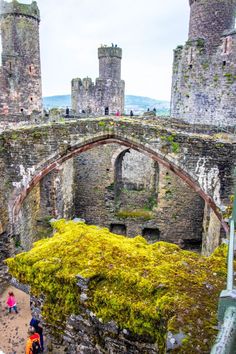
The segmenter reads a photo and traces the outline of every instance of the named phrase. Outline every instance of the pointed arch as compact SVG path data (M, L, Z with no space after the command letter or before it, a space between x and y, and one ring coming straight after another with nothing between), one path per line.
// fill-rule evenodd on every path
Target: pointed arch
M228 232L228 225L223 219L222 215L218 209L212 197L206 194L199 185L197 181L179 166L165 156L162 155L151 148L131 139L114 134L105 134L105 135L94 137L76 145L70 147L62 154L55 156L53 161L51 161L36 174L32 178L28 185L21 190L17 195L13 195L10 209L11 211L11 219L13 223L16 221L22 204L25 199L30 192L41 180L46 175L54 170L58 169L61 164L74 156L98 146L115 143L125 146L129 149L131 148L146 155L158 163L159 163L171 171L189 185L210 207L216 215L225 231Z

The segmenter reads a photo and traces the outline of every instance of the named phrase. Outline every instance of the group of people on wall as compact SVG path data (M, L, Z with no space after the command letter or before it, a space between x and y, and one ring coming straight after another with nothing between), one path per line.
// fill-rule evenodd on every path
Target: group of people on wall
M65 113L65 117L67 118L71 117L71 113L69 107L66 107ZM155 114L156 114L157 111L155 107L150 111L150 108L147 109L147 112L151 112ZM109 114L109 109L107 106L104 111L104 114L108 116ZM121 110L117 110L115 114L116 117L118 117L122 115L120 111ZM132 110L130 110L129 116L132 117L134 116L134 111ZM89 113L84 110L83 111L82 109L81 114L84 114Z

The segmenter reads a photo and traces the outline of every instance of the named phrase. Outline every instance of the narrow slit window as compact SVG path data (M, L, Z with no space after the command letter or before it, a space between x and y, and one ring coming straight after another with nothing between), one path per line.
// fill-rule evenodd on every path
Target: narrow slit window
M224 42L223 51L225 53L227 53L228 42L228 38L225 38Z

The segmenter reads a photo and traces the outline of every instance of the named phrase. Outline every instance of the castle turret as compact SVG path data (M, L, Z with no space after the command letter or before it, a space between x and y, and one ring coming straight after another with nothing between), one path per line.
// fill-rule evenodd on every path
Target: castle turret
M108 47L102 46L98 48L99 68L99 77L100 79L104 79L121 80L121 65L122 53L122 49L116 46Z
M107 115L116 113L118 111L123 114L124 110L124 102L125 84L123 80L121 80L121 69L122 49L113 45L110 47L104 46L98 47L99 69L99 78L97 78L95 84L88 77L82 80L79 78L72 80L72 108L75 112L77 114L83 113L97 115Z
M42 110L41 76L39 38L39 31L40 13L36 2L34 1L30 4L22 4L15 0L9 3L3 0L0 1L0 22L2 49L1 85L5 94L0 95L0 114L19 115L23 116L31 114L34 111L39 112L43 111Z
M189 40L195 40L200 38L205 39L207 48L217 46L220 44L221 37L224 31L233 29L235 22L236 0L189 0L190 6Z
M236 37L235 22L236 0L190 0L190 4L191 10L190 15L189 38L185 45L177 47L174 53L173 73L172 80L171 115L173 118L182 119L189 123L226 126L234 126L236 123L236 108L235 104L236 96L236 68L235 64L236 52Z

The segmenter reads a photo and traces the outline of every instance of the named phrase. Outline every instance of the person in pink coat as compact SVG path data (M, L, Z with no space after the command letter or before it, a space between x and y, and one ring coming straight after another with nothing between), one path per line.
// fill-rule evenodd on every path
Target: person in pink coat
M15 313L19 313L18 312L16 304L16 300L13 292L9 292L8 294L8 298L6 303L7 303L9 313L11 313L11 310L14 309Z

